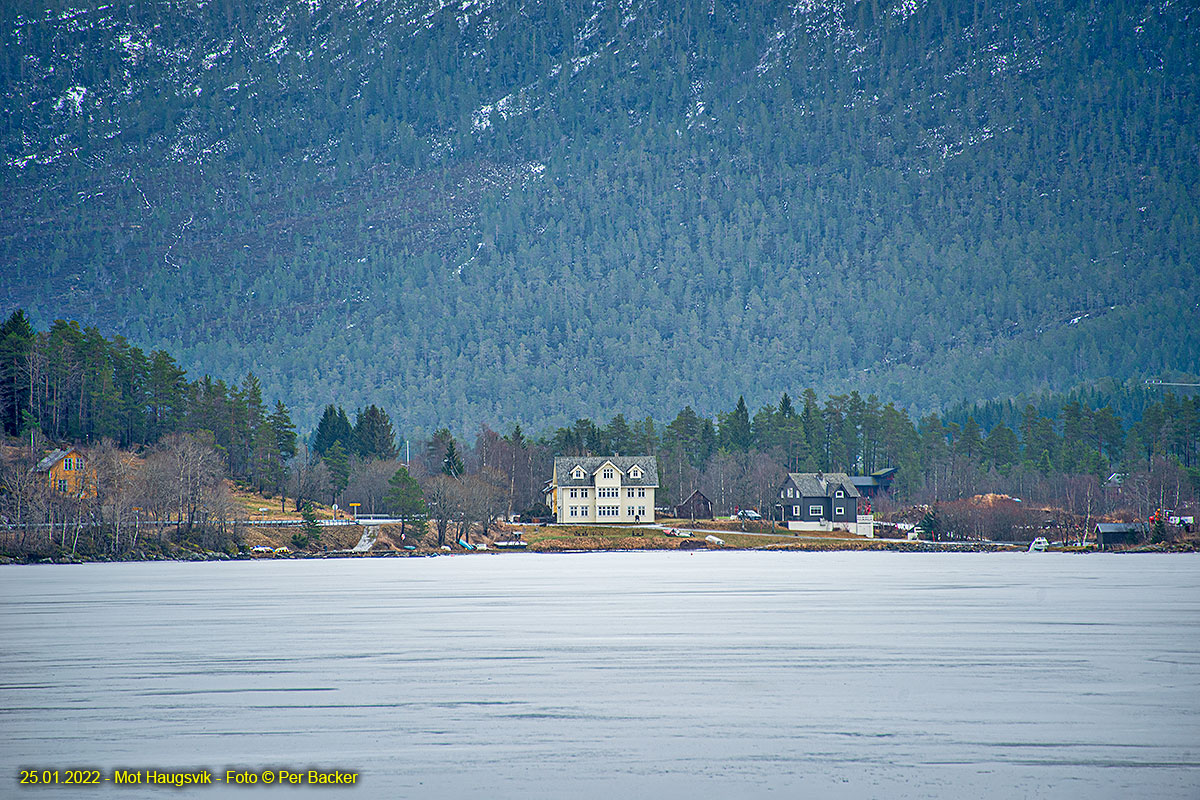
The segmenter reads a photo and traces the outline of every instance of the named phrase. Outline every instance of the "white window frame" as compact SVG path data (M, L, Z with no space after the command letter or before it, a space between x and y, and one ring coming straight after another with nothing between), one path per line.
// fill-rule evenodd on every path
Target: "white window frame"
M819 518L823 517L823 506L819 505L810 505L808 509L808 514L810 517L814 516Z
M572 477L577 480L582 479L584 476L583 470L577 467L572 473Z
M835 495L835 497L839 499L844 498L844 493L842 490L838 490Z
M642 472L640 468L635 466L630 469L629 474L630 478L642 478Z
M787 490L787 497L789 498L793 498L794 496L793 492L793 488L789 487Z
M611 480L614 476L614 472L612 468L605 468L602 473L603 479L607 480Z
M801 505L792 505L792 515L797 518L801 517Z
M646 489L644 488L638 488L637 493L637 497L642 498L646 497Z
M834 511L835 515L845 515L845 507L835 507Z
M633 506L627 506L627 516L631 517L635 515L635 507Z

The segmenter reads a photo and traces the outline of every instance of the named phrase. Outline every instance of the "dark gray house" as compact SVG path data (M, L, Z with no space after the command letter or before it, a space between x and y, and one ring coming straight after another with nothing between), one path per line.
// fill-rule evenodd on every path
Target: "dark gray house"
M820 530L829 531L835 528L843 529L855 534L873 536L873 523L869 518L860 523L858 513L858 502L861 495L851 478L845 473L789 473L779 490L778 506L782 508L782 519L791 530Z
M711 501L697 489L684 501L674 507L673 513L676 518L685 519L713 519L713 514Z
M1149 536L1148 526L1142 523L1098 523L1095 530L1097 546L1100 549L1109 549L1115 546L1121 546L1136 545Z

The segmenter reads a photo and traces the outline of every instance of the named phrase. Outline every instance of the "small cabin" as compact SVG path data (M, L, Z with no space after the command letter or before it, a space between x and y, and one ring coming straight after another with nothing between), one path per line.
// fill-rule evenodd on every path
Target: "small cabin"
M673 516L682 519L713 519L712 502L699 490L695 490L687 499L673 508Z
M1095 530L1097 547L1102 550L1118 546L1128 546L1138 544L1148 536L1148 529L1146 525L1139 523L1098 523Z

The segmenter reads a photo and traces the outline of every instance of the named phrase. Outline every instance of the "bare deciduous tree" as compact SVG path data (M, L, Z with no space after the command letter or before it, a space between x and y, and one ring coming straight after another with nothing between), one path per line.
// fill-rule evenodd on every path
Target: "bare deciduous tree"
M486 537L495 521L504 514L508 500L508 480L499 470L484 468L478 472L467 477L463 483L465 505L464 512L466 523L464 533L469 543L470 522L478 522L481 527L481 535Z
M383 509L383 499L389 489L389 480L404 463L394 459L383 460L372 459L360 464L351 476L343 496L346 502L361 502L363 512L370 514L380 513Z
M177 523L181 531L189 531L198 522L206 500L222 479L224 467L220 456L210 442L191 434L171 434L161 440L147 459L147 469L160 474L165 480L163 488L169 485Z
M88 466L85 479L93 515L100 531L110 531L112 535L111 549L114 554L120 552L122 526L130 519L132 507L136 504L136 491L139 471L133 453L119 449L113 440L105 437L98 446L90 448L85 457L85 462Z
M462 486L458 480L442 474L438 473L427 477L422 482L422 487L429 510L429 515L436 528L438 546L446 545L446 535L452 521L458 518L461 512Z

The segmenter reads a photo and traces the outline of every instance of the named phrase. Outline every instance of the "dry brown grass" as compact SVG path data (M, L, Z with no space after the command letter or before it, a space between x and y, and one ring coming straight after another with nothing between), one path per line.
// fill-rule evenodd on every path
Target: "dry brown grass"
M247 487L238 485L226 480L227 485L238 509L240 518L252 520L301 520L303 515L293 510L295 506L294 498L288 497L285 509L281 509L281 504L279 495L270 497ZM313 502L313 509L318 519L333 519L335 515L331 508L319 502ZM344 510L338 510L337 518L348 519L352 516Z

